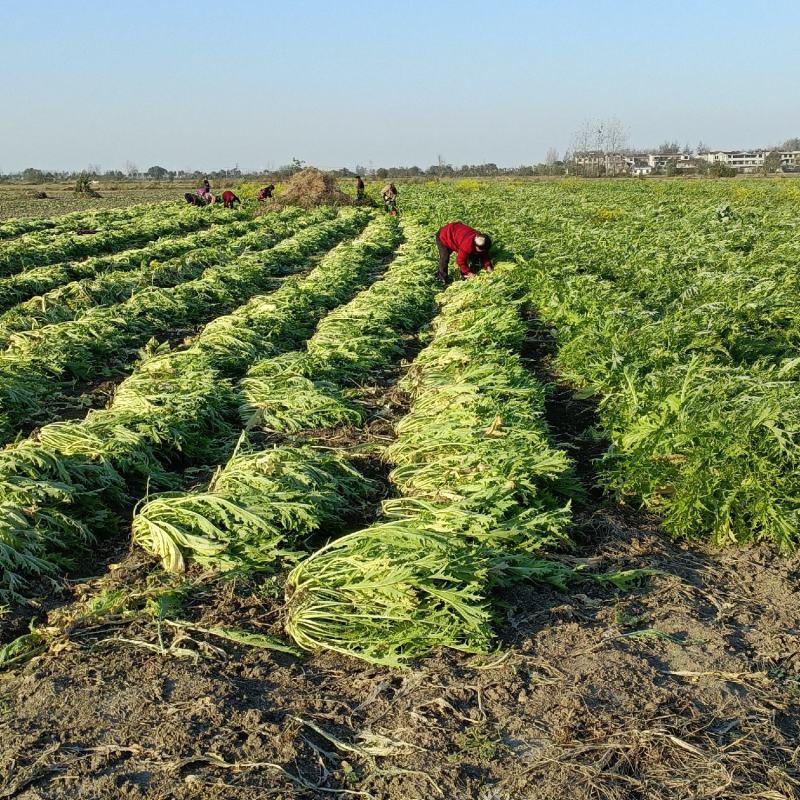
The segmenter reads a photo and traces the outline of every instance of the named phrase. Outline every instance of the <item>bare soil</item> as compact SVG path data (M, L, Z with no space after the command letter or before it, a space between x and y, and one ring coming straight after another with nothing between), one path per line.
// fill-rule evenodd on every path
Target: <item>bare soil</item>
M85 620L0 685L0 798L323 798L339 794L400 800L435 797L508 800L519 798L794 798L800 788L800 653L798 642L800 561L782 559L763 549L716 552L674 545L645 520L600 508L582 522L593 541L576 554L600 568L652 567L665 573L626 593L590 581L566 594L531 586L510 595L497 653L478 657L444 651L401 673L328 654L301 657L240 646L215 636L162 626L163 654L154 618L111 616L95 624ZM223 581L195 595L182 615L202 628L231 623L262 633L279 630L281 589L273 577L255 581ZM135 553L102 580L107 587L142 584L151 565Z

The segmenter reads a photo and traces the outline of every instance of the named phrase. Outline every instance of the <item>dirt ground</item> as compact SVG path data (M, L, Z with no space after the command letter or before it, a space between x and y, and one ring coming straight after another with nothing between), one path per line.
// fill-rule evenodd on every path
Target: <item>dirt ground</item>
M326 654L303 658L242 646L214 636L162 626L163 655L153 618L110 617L100 625L76 625L70 635L0 683L0 798L324 798L338 795L403 800L434 797L509 800L520 798L794 798L800 791L800 649L798 645L800 560L783 560L762 549L716 552L676 546L643 520L600 509L582 521L587 542L577 555L602 568L650 567L665 572L628 592L590 582L566 594L532 587L510 595L497 653L485 657L442 652L401 673ZM279 586L269 581L220 583L191 602L186 615L203 629L233 619L253 630L269 631L281 615ZM105 579L109 586L142 578L150 565L133 554Z
M153 182L144 186L136 185L101 183L98 188L99 196L95 197L75 193L74 182L37 185L29 184L0 184L0 222L11 218L24 217L44 218L81 211L88 211L128 206L141 203L146 204L172 200L183 200L184 191L195 188L188 182L163 183ZM41 190L48 196L44 199L34 199L33 194Z

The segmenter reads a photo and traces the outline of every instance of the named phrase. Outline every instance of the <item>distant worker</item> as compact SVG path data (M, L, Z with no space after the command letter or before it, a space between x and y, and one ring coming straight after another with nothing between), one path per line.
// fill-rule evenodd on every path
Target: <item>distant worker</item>
M222 193L222 199L224 207L232 209L235 203L241 204L241 200L230 190L227 190Z
M439 229L436 238L439 255L438 277L444 286L448 283L448 272L450 257L453 252L457 253L456 261L463 279L468 279L476 277L471 268L476 262L488 272L493 271L493 265L489 254L492 243L490 237L460 222L452 222Z
M272 198L275 187L273 184L271 184L258 191L257 195L257 200L264 201Z
M185 192L184 197L187 203L197 206L202 207L216 201L213 195L209 194L203 193L202 189L199 189L194 193Z
M398 192L393 183L389 183L383 188L381 192L384 204L385 211L392 215L397 216L397 198Z
M197 189L195 193L199 201L197 204L203 206L212 204L216 202L216 198L210 191L208 182L206 178L202 187Z
M203 180L202 189L203 194L211 194L211 190L209 181L206 175Z
M356 175L356 199L359 201L363 200L365 195L365 185L360 175Z

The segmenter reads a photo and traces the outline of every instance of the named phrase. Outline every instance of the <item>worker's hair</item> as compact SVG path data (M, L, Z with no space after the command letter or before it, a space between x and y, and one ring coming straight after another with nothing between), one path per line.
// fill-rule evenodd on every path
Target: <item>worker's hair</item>
M482 252L491 250L492 242L489 235L480 233L476 233L474 239L476 247Z

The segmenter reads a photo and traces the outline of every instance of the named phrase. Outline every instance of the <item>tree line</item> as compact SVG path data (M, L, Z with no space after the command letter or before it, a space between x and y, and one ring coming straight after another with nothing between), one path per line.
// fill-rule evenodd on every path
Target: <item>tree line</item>
M627 133L618 120L612 119L601 122L587 122L575 136L572 147L561 159L556 148L549 148L544 162L504 168L493 163L453 165L439 155L436 163L427 167L411 166L370 167L357 165L353 169L345 167L330 171L339 178L354 178L358 175L379 180L407 178L514 177L539 177L575 174L574 155L590 151L623 155L634 151L629 148ZM202 180L205 176L214 181L235 179L272 180L285 180L306 166L305 161L294 157L291 162L273 169L243 170L237 165L231 168L208 170L172 170L160 165L154 165L140 171L133 162L127 162L124 170L101 170L98 164L79 171L49 171L31 167L17 172L0 174L0 181L20 181L33 184L51 183L77 180L148 181ZM786 139L782 144L762 149L770 151L765 164L765 171L774 171L780 164L779 151L800 151L800 137ZM666 140L657 147L648 151L663 154L692 153L688 144L681 147L677 141ZM715 175L727 167L698 160L693 165L697 173ZM697 146L698 153L710 149L701 141ZM664 172L670 173L669 165Z

